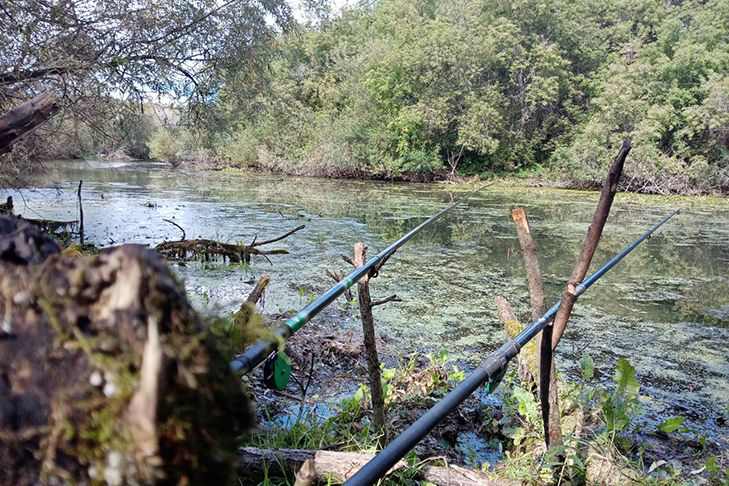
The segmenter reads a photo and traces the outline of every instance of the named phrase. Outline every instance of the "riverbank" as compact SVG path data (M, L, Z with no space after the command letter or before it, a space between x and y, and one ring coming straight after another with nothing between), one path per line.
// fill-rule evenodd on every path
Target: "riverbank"
M458 173L452 174L445 169L426 173L412 172L391 173L378 171L358 170L329 170L325 168L311 169L304 165L281 163L242 166L237 163L218 158L214 159L177 161L170 165L187 169L206 171L224 171L230 173L256 173L268 175L372 181L402 183L443 183L457 186L479 183L488 183L506 187L549 188L582 191L600 191L602 181L575 177L562 170L541 168L525 169L515 172ZM686 181L664 184L653 181L634 178L628 178L621 182L620 192L646 195L726 198L729 194L729 186L718 186L712 189L702 186L693 185Z
M528 484L722 484L729 479L729 455L724 444L716 443L684 426L683 418L667 418L654 429L641 428L638 384L633 366L626 361L615 370L613 391L597 385L595 364L587 354L581 358L581 375L573 380L559 382L564 444L550 453L564 455L564 465L554 470L551 464L558 459L546 453L539 405L532 391L518 377L513 366L493 395L481 388L422 441L407 458L405 466L394 471L385 484L419 484L414 480L425 465L444 465L486 474L490 480ZM258 410L259 426L242 441L243 450L303 449L375 454L381 438L373 428L361 332L337 325L357 308L350 303L340 302L289 340L286 347L294 367L294 378L284 392L271 391L261 385L260 369L251 379ZM377 343L382 360L388 436L387 443L421 416L469 373L468 364L451 359L446 352L400 354L395 343L383 339ZM281 473L275 464L270 465L271 476L260 484L292 484L276 476Z

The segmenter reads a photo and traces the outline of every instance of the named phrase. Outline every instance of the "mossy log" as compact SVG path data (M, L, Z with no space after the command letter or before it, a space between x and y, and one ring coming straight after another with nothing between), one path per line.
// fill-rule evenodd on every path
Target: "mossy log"
M157 245L155 250L162 255L169 259L178 260L196 259L207 261L218 258L234 263L244 262L249 263L252 255L264 256L282 254L288 254L288 250L282 249L262 250L258 247L281 240L306 227L302 225L281 236L272 239L259 242L255 240L249 245L225 243L207 239L184 239L177 241L166 241Z
M186 298L182 287L156 252L132 244L91 256L63 256L57 244L34 226L16 218L0 217L0 425L0 484L203 484L231 484L235 479L235 438L252 424L253 416L249 399L228 367L228 357L220 353Z

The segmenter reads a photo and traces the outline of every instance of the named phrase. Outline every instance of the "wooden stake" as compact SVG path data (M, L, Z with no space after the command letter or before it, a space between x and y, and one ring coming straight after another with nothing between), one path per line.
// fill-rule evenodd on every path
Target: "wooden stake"
M562 297L559 309L553 323L552 349L556 348L564 332L576 300L575 291L576 286L582 281L587 273L593 256L599 242L615 196L626 158L631 149L631 142L625 139L618 154L614 160L602 188L600 198L594 214L593 219L586 236L579 259L572 273Z
M556 366L553 359L552 340L552 326L547 326L538 338L539 354L539 391L546 446L561 444L562 440L561 427L561 417L558 400L558 387L556 373ZM543 281L537 254L537 246L531 234L527 216L523 208L514 208L512 212L512 218L516 225L517 233L527 274L528 285L532 310L532 319L537 320L544 312L544 298Z
M83 181L80 179L77 192L79 208L79 239L80 245L84 245L84 221L82 201L81 193Z
M373 415L373 422L376 428L382 435L383 440L386 434L385 423L384 396L382 388L379 359L376 346L376 339L372 309L372 302L369 291L369 276L367 275L358 282L358 299L363 329L364 343L368 366L370 390L372 399ZM358 268L366 263L366 246L361 241L354 245L354 255L353 262Z

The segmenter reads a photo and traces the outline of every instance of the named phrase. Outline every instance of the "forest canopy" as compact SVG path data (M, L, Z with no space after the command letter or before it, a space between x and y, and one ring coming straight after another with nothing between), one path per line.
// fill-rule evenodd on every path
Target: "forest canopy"
M729 190L729 3L725 1L529 0L380 0L345 9L338 17L327 16L274 39L266 71L230 70L214 105L217 121L211 141L217 154L232 163L307 175L395 177L495 173L544 174L578 186L597 186L622 138L631 137L634 147L627 170L626 188L649 192Z

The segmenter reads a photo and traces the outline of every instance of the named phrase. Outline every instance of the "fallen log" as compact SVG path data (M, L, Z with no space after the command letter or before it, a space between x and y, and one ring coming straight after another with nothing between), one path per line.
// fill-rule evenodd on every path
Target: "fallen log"
M218 258L234 263L250 263L251 256L255 255L267 257L269 255L288 254L288 250L282 249L262 250L257 247L279 241L304 228L304 224L278 237L260 242L253 241L250 245L225 243L207 239L197 239L162 242L154 248L157 252L169 259L176 260L183 260L196 259L207 261Z
M20 218L37 227L42 231L49 234L67 233L69 234L73 233L75 228L78 226L79 222L75 220L55 220L31 218L25 218L19 215L16 217Z
M229 484L235 480L236 438L253 423L251 403L228 366L228 356L222 354L199 317L186 300L184 290L159 255L138 245L126 245L92 256L63 256L57 242L24 220L0 216L0 397L0 484L157 484Z
M263 449L252 447L244 447L239 450L239 473L247 475L263 474L265 468L269 474L278 476L295 473L307 460L312 461L316 481L341 483L347 480L375 455L371 454L317 450L291 449ZM442 467L425 465L415 472L415 478L441 486L509 486L521 484L516 481L492 479L484 473L456 466ZM390 474L400 469L406 468L407 464L401 460L390 470Z

